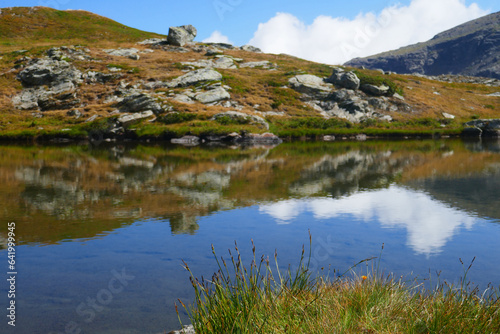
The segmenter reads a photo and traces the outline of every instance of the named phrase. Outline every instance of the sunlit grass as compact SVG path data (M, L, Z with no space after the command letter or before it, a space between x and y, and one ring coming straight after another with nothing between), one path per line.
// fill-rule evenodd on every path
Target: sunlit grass
M254 245L252 259L249 266L245 266L237 245L234 253L230 253L229 263L218 257L212 246L212 251L219 269L209 280L196 278L186 262L185 267L191 274L191 281L195 294L194 305L188 306L179 301L187 311L197 334L208 333L498 333L500 326L500 306L498 290L489 290L481 294L477 289L472 289L465 282L469 268L465 269L460 286L441 284L430 290L425 288L416 280L406 281L402 278L379 275L378 263L363 275L353 269L360 264L374 259L362 260L346 273L332 278L323 276L316 277L309 269L309 260L303 251L296 270L289 269L284 272L279 269L277 255L274 255L274 263L266 257L257 258Z

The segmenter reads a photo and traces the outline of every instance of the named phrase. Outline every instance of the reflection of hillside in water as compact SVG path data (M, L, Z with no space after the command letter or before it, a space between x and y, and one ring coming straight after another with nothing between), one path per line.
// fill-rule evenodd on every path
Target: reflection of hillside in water
M86 151L76 147L52 148L36 148L0 147L0 186L7 190L1 195L9 210L3 212L7 220L16 214L25 242L51 243L67 239L95 237L141 218L157 217L169 220L173 233L193 233L198 229L197 219L210 213L265 202L269 203L294 198L329 195L336 198L355 194L361 190L388 188L393 183L413 173L412 178L420 180L433 175L442 163L456 165L455 159L470 159L471 154L460 142L453 142L452 148L436 142L339 143L284 144L272 149L212 149L175 147L139 146L129 148L119 147ZM497 154L485 153L474 153L474 170L479 173L500 160ZM429 166L434 166L430 176L428 170ZM465 169L461 173L473 172Z
M491 169L487 171L482 175L476 175L466 178L451 179L447 178L433 178L418 180L408 183L408 185L415 189L424 191L436 199L452 206L457 207L482 217L498 220L500 223L500 165L498 165L495 170Z

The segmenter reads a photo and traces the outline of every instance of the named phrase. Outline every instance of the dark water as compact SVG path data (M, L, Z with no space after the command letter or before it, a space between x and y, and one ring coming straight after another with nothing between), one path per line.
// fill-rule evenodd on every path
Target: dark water
M330 266L342 272L360 260L379 255L384 244L380 266L386 273L421 279L430 277L456 283L465 273L459 258L467 265L477 257L467 277L482 288L500 285L500 142L422 141L395 142L315 143L284 144L274 148L180 147L159 145L107 146L0 146L0 237L4 276L8 273L6 242L8 222L16 222L16 328L7 325L8 287L4 279L0 297L3 313L0 333L162 333L180 327L173 304L179 298L189 304L193 295L181 259L185 260L197 276L210 276L217 268L210 249L212 243L218 254L225 256L236 240L246 263L251 261L251 238L255 242L257 253L273 256L276 249L281 267L298 263L302 245L309 246L309 230L312 235L311 270Z

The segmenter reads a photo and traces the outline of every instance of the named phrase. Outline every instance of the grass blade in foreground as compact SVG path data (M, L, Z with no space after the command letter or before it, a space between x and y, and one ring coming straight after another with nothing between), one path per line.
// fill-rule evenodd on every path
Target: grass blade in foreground
M442 284L430 292L415 282L409 284L391 276L383 277L377 273L378 267L370 274L360 277L354 273L351 277L341 276L332 280L325 277L314 278L309 271L308 263L304 263L304 248L297 269L294 273L290 268L284 273L280 272L275 254L276 270L271 269L269 259L262 256L258 262L253 246L253 259L248 268L243 265L237 245L235 256L230 252L231 260L229 265L212 250L219 268L210 281L195 278L186 263L185 267L191 274L191 280L196 296L194 305L186 309L197 333L390 333L500 333L500 305L498 289L487 290L481 296L476 289L469 290L468 284L461 283L459 287Z

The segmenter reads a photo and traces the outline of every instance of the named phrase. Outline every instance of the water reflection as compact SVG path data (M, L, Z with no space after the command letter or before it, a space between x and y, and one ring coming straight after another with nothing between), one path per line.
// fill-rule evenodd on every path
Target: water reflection
M69 321L77 321L85 333L159 333L179 327L173 304L178 299L193 300L188 277L181 267L181 259L187 260L192 269L208 277L216 268L211 262L211 243L223 252L237 241L243 245L253 238L262 254L272 254L277 249L285 266L296 261L310 229L315 240L326 241L328 259L321 261L315 258L317 268L331 264L347 268L361 259L377 255L382 243L387 245L383 260L388 271L404 274L411 272L427 273L430 268L447 271L447 278L456 279L462 272L452 266L459 258L478 256L477 266L482 284L499 281L497 264L500 212L500 153L498 142L424 141L380 142L299 143L282 144L274 148L216 148L146 145L86 147L78 146L0 146L0 221L16 221L16 236L22 273L19 277L22 293L19 298L25 321L16 328L16 333L39 333L62 332ZM74 313L79 304L102 289L109 282L111 270L124 268L137 278L90 324ZM0 248L5 249L6 224L0 224ZM325 254L324 243L318 242L321 254Z
M495 152L496 143L463 143L459 141L418 141L420 142L314 143L283 144L275 148L192 148L165 146L119 146L88 149L76 146L59 147L0 147L0 186L6 189L1 194L6 219L17 213L23 234L20 242L55 243L59 241L100 236L138 218L159 217L169 220L173 234L194 234L199 229L198 218L215 212L249 206L259 203L275 203L261 208L275 217L279 223L286 223L311 204L297 199L330 197L341 200L332 201L327 207L336 207L340 202L351 214L366 215L369 207L375 210L374 200L367 199L365 190L390 189L384 193L392 215L384 214L378 209L382 226L392 226L396 217L409 227L417 225L433 234L432 229L449 230L454 228L436 228L441 206L435 206L432 198L475 214L496 219L500 218L500 206L491 204L498 193L500 169L500 155ZM410 241L416 251L428 254L438 251L446 235L434 239L417 233L410 233L410 240L425 238L426 246ZM410 187L418 192L391 187L394 183ZM424 202L419 192L429 193ZM465 197L459 190L467 189ZM465 224L462 218L459 222L457 226ZM384 207L380 200L379 207Z
M368 191L341 198L327 198L304 200L292 200L260 206L259 210L274 217L277 223L292 223L295 218L306 212L312 213L315 219L319 221L337 218L343 215L348 215L352 218L368 223L376 223L385 228L404 228L407 232L407 244L415 253L429 255L440 253L444 245L462 228L471 229L477 219L470 214L435 200L427 194L396 186L392 186L387 189L375 191Z

